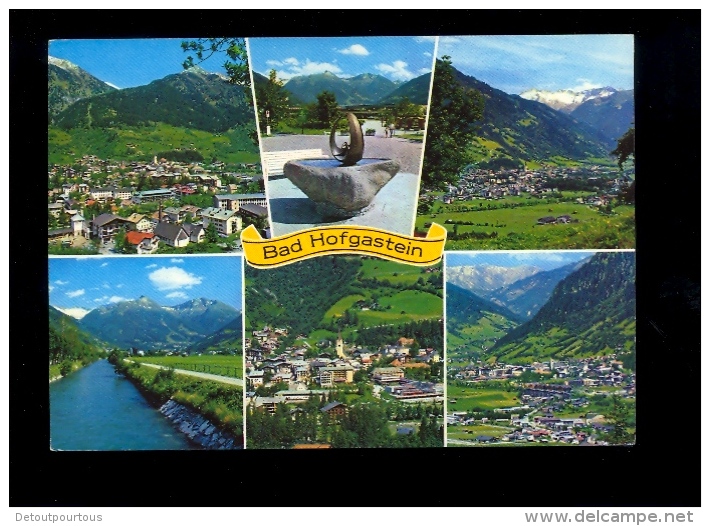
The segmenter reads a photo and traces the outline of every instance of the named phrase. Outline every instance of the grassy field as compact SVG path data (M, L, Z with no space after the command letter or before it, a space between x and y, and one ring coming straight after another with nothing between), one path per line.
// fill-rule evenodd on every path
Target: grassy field
M546 202L528 197L507 197L496 201L475 200L446 205L437 201L430 212L417 217L416 228L420 231L426 231L425 223L435 222L446 227L451 234L454 230L454 224L446 224L447 220L473 222L477 225L458 225L456 229L459 235L470 232L498 233L496 238L480 239L447 240L446 250L477 249L543 249L550 248L561 249L584 248L635 248L635 208L629 205L617 206L612 215L603 215L592 207L574 202ZM538 225L537 220L543 216L569 215L579 223ZM514 208L494 208L506 204L520 203L535 204ZM473 209L468 211L456 211L462 207ZM568 197L573 197L572 193L564 193Z
M490 313L482 318L474 325L463 325L462 328L449 329L447 336L447 349L449 349L450 357L455 357L459 355L459 351L465 351L470 349L481 350L482 347L490 348L498 339L514 328L517 324L500 315Z
M49 163L72 164L76 158L86 154L92 154L104 159L123 159L127 160L150 159L158 152L176 149L194 149L201 153L206 160L215 157L226 163L258 163L260 159L258 148L252 143L246 128L240 128L219 134L160 123L149 126L141 127L125 127L106 129L102 128L88 129L79 128L68 130L48 128L48 145Z
M473 425L457 426L447 426L447 439L474 440L481 436L501 437L511 432L515 428L495 425L481 424L471 424Z
M486 410L500 408L511 407L520 405L520 401L517 399L518 393L515 391L508 392L502 387L497 387L491 386L477 389L473 387L461 387L454 385L447 385L448 412L469 411L476 409ZM451 402L456 399L456 403Z
M243 355L202 355L200 356L156 356L136 357L132 359L138 362L147 363L171 367L177 369L190 370L232 377L243 378Z
M373 326L385 324L407 323L409 322L440 317L443 312L443 300L437 296L421 291L404 290L388 297L384 297L379 300L380 304L387 310L381 311L358 311L359 320L366 326Z
M422 276L425 280L430 275L423 273L421 268L415 266L377 259L363 259L361 271L364 278L369 279L375 278L379 280L387 280L393 284L400 284L412 285Z
M365 296L358 294L354 295L349 295L339 300L332 306L328 310L324 315L324 319L328 320L333 317L339 317L343 315L343 313L355 303L360 300L364 300Z

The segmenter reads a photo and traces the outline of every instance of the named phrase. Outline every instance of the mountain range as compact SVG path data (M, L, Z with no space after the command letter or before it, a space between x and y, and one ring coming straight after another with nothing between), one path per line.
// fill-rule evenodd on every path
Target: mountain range
M406 96L412 103L425 105L428 101L430 80L431 76L427 73L404 83L394 82L381 75L370 73L365 73L352 77L341 78L329 71L323 73L293 77L284 84L284 88L292 94L295 100L305 103L314 103L317 99L317 95L323 91L329 91L335 94L338 105L345 106L383 104L393 104Z
M601 131L562 112L555 110L544 104L515 95L510 95L461 72L453 67L455 77L459 84L466 88L478 90L484 97L484 111L481 121L477 123L478 146L473 155L481 157L477 164L482 168L496 169L500 167L518 167L526 161L535 160L550 160L556 157L562 157L575 160L582 160L592 158L608 158L609 140Z
M552 92L547 90L530 89L520 93L520 97L529 100L540 102L554 109L568 114L587 101L597 99L602 99L610 96L618 91L612 87L603 87L577 91L570 89L564 89Z
M634 123L634 90L616 90L613 86L579 91L567 90L561 90L554 92L533 89L521 93L519 97L540 102L554 109L567 114L579 121L587 124L602 133L607 140L607 144L613 145Z
M73 317L50 305L49 308L49 329L57 334L61 334L66 340L77 341L81 344L89 347L103 349L107 347L105 343L79 326L79 322Z
M242 337L240 329L237 337L234 333L234 327L241 326L241 315L239 311L228 305L219 301L202 298L194 299L173 307L164 307L148 297L143 296L136 300L130 300L102 306L92 310L76 323L82 330L114 346L125 349L131 347L144 350L173 349L192 349L196 345L206 348L220 344L227 337L235 340L234 345L241 348ZM205 344L201 342L210 338Z
M205 72L197 67L156 80L147 85L119 90L92 76L69 61L50 58L48 78L49 102L48 157L51 164L68 164L81 155L95 155L103 159L139 160L146 161L158 153L172 151L184 153L187 149L205 158L215 157L227 163L259 162L253 110L243 88L229 83L224 76Z
M176 74L172 74L143 86L111 91L78 100L55 116L54 123L61 129L128 126L143 126L158 122L216 133L253 122L253 111L242 87L229 83L223 76L205 72L197 67Z
M453 283L447 268L447 328L451 350L454 354L473 350L506 363L526 363L546 357L589 356L617 352L635 361L635 261L633 253L598 253L584 260L551 270L535 272L512 282L491 291L490 281L468 279L467 289ZM487 268L478 269L478 275L485 277ZM498 269L494 266L490 274L498 275Z
M556 358L606 355L616 353L635 363L636 304L635 285L636 264L634 252L608 252L596 254L578 269L558 283L549 299L532 319L514 329L501 338L490 352L503 362L528 362L551 356Z
M81 99L117 90L116 88L98 79L69 61L49 56L48 61L48 113L50 123L55 116L75 102Z

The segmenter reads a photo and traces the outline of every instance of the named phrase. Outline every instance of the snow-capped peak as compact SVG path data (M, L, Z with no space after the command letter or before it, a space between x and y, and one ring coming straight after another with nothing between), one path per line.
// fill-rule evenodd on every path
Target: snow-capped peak
M88 314L92 310L77 307L73 308L62 308L56 307L59 311L78 320L82 319L82 318Z
M60 59L52 56L48 56L48 63L59 67L66 70L77 70L80 68L76 64L64 59Z
M540 102L556 110L569 113L585 102L592 99L609 97L618 91L611 87L602 87L600 88L593 88L579 91L575 91L571 89L565 89L552 92L547 90L530 89L520 94L520 97L529 100Z

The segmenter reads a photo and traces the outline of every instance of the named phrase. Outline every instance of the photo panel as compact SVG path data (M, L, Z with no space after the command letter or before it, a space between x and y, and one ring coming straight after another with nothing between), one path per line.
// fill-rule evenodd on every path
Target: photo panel
M208 449L231 450L244 448L243 329L242 257L231 255L211 256L49 257L49 383L50 447L55 451L195 450Z
M49 42L48 73L48 250L50 255L235 253L241 251L240 232L251 224L266 235L268 220L245 42L242 38L204 39L64 39Z
M401 234L412 235L417 202L435 43L435 37L322 37L318 38L254 38L248 40L259 125L262 155L274 237L324 225L355 225L378 228Z
M418 234L425 232L432 222L445 225L448 231L446 250L569 249L626 249L635 247L635 204L634 35L590 35L441 36L438 45L416 227Z
M427 267L417 267L371 257L331 256L314 258L269 270L245 267L245 319L246 421L247 449L435 448L444 446L443 276L441 263Z
M493 252L446 252L446 277L447 447L477 447L631 445L636 441L636 256L634 251L497 251Z

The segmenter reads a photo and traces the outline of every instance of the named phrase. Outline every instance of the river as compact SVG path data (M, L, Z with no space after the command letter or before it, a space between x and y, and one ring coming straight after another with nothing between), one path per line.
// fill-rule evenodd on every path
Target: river
M133 384L121 375L115 374L114 369L106 360L99 360L61 379L50 384L50 439L52 450L165 450L202 449L188 440L186 436L172 427L168 420L149 404Z

